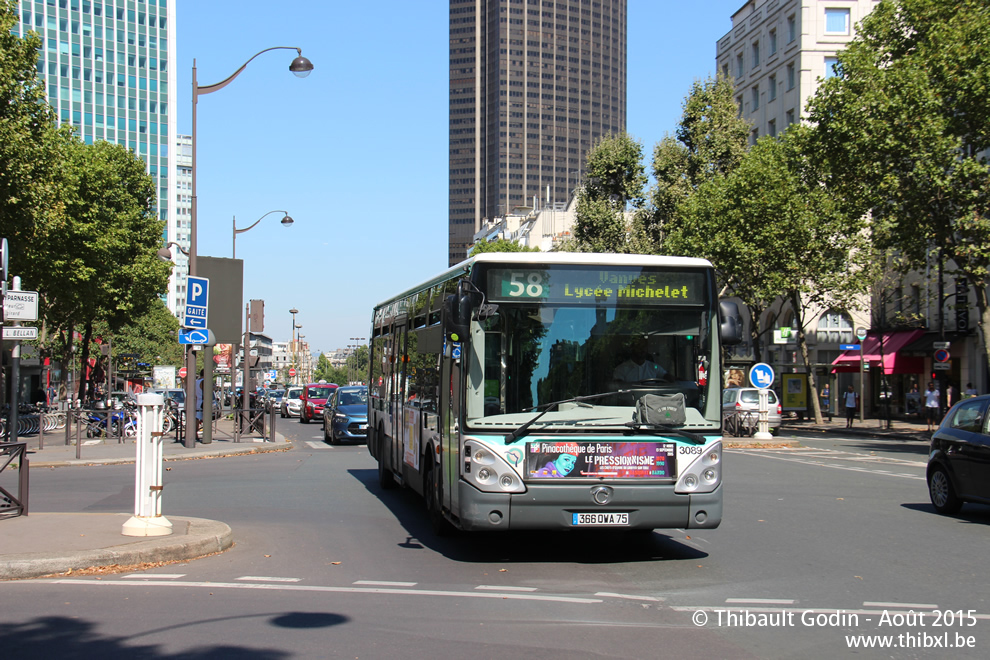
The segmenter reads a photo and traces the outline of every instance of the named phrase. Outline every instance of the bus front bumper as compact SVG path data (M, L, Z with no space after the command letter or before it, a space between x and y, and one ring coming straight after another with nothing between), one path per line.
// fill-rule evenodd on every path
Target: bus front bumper
M592 491L601 484L527 484L527 492L516 494L490 493L481 492L461 480L458 485L461 506L460 527L469 531L501 531L528 529L583 529L573 524L575 513L628 513L628 525L595 527L599 529L629 529L698 528L711 529L719 526L722 515L721 483L712 493L674 494L672 485L610 484L611 496L605 505L596 504Z

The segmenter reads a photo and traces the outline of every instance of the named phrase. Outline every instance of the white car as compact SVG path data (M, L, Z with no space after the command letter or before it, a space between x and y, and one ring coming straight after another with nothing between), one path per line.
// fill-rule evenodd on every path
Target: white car
M299 417L301 410L302 403L301 401L302 387L297 386L287 388L281 401L280 410L280 415L282 418L289 417Z
M736 412L751 413L755 418L759 410L759 388L727 388L723 390L722 403L723 416L729 413ZM776 394L773 390L768 390L768 426L771 434L776 434L780 429L782 417L782 409Z

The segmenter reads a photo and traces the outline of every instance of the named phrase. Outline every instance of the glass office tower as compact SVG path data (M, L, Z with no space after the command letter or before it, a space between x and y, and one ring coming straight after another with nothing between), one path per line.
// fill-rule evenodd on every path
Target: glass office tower
M539 209L565 206L584 175L587 152L598 137L626 130L626 78L627 13L625 0L449 0L449 264L462 261L483 221L530 208Z
M38 68L46 83L49 102L56 111L60 123L74 126L79 137L87 143L102 139L124 145L142 158L157 185L157 208L160 218L167 221L164 240L175 240L184 232L188 246L188 217L184 218L185 230L170 211L175 202L176 82L171 72L175 63L174 0L20 0L18 35L23 36L32 29L43 38ZM179 281L184 286L185 274L174 272L167 298L169 307L174 313Z

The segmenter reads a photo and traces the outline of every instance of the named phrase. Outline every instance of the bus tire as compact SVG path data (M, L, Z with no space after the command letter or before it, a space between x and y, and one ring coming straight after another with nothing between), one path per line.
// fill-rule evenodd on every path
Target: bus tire
M383 490L389 490L394 489L396 484L390 470L385 464L385 457L383 452L385 439L384 434L379 431L378 435L380 439L381 443L378 448L378 455L377 459L378 467L378 479L379 487Z
M439 537L449 536L454 530L453 526L443 515L441 502L442 492L437 477L437 470L431 458L428 463L424 482L424 497L431 526L435 535Z

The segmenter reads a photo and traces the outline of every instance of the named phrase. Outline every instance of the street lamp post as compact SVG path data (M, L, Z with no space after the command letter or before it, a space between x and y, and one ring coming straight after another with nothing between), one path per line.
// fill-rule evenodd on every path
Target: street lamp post
M357 354L357 349L361 347L362 344L358 344L353 347L352 355L354 356L353 364L354 362L354 367L355 375L360 375L358 359ZM363 343L367 338L361 337L351 337L349 340ZM359 380L356 378L351 378L351 380Z
M293 308L288 311L292 315L291 338L290 348L291 354L291 365L294 370L296 367L296 353L295 338L296 328L295 315L300 312L295 308ZM293 380L292 384L295 384L295 376L289 376Z
M233 73L221 82L202 86L198 86L196 60L193 61L192 74L191 186L190 233L190 243L188 265L188 276L197 276L197 209L198 205L197 188L197 108L199 96L219 91L231 83L256 57L271 50L282 49L296 50L297 56L290 65L289 70L299 77L306 77L314 68L311 62L301 55L301 49L296 47L279 47L266 48L252 56ZM189 415L188 410L194 406L196 401L195 375L196 361L195 352L187 349L186 358L187 379L186 388L187 411L184 443L187 448L194 448L196 441L196 426L195 415ZM212 414L212 397L204 397L204 407Z
M236 228L236 217L234 217L232 225L233 229L232 240L232 258L236 259L236 237L238 234L246 232L252 229L260 223L262 219L274 213L283 213L284 215L281 221L282 226L290 227L294 222L293 218L290 217L286 211L280 210L273 210L264 215L248 227L240 229Z
M300 358L300 367L299 371L302 372L303 380L303 384L310 382L310 378L308 375L308 371L309 361L307 360L304 367L302 358ZM302 340L305 336L301 334L297 334L297 338L300 349L301 348Z

